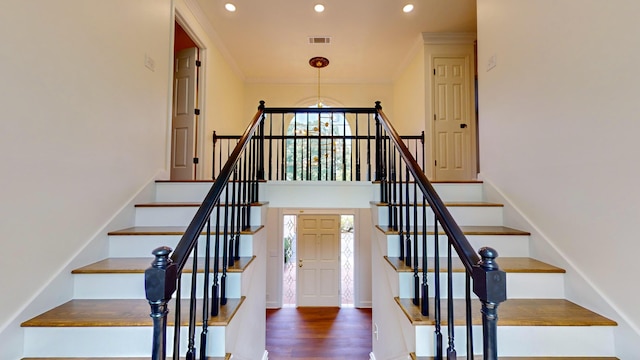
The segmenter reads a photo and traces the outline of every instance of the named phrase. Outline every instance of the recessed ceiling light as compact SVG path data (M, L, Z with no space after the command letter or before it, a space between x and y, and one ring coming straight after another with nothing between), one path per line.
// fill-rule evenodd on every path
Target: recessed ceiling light
M314 10L319 13L323 12L325 9L324 5L320 4L316 4L314 7Z
M414 7L414 5L412 4L408 4L403 7L403 12L408 13L413 11Z
M225 5L225 9L230 12L235 12L236 10L236 6L234 4L230 3L226 3Z

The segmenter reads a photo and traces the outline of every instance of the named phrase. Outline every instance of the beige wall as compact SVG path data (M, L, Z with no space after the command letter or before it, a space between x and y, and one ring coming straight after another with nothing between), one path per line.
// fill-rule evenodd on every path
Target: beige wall
M634 359L640 357L638 330L640 326L639 288L633 285L640 244L637 240L637 225L640 214L640 192L636 181L640 176L638 134L640 130L639 113L640 78L637 68L640 57L640 47L636 46L640 25L636 18L640 10L640 3L634 0L584 1L533 0L525 1L498 0L478 0L479 87L481 175L509 201L510 205L526 217L536 232L532 250L538 256L551 258L547 250L558 251L557 261L568 267L568 276L583 282L568 282L567 294L570 299L605 313L621 323L616 337L617 356L622 359ZM498 65L490 71L486 70L487 61L495 54Z
M3 255L0 267L3 296L0 302L0 333L16 323L18 314L71 260L136 192L165 168L167 131L172 17L171 0L139 0L85 1L77 0L41 1L3 0L0 21L4 43L0 50L0 92L3 106L0 124L0 164L2 168L0 212L0 241ZM53 301L63 301L72 295L68 281ZM0 335L2 351L12 351L15 340ZM155 61L154 72L145 67L145 54ZM2 358L14 358L12 354L3 353Z
M264 100L267 107L300 107L311 106L317 102L318 90L317 83L301 84L263 84L247 83L245 89L245 103L247 123L254 114L260 100ZM376 101L381 101L384 111L390 116L393 112L393 88L391 83L376 84L321 84L320 91L322 102L333 107L374 107Z

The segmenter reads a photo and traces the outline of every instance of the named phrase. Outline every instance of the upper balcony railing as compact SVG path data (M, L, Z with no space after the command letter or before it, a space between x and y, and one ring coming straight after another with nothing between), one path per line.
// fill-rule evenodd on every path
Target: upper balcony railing
M265 108L264 133L262 150L264 157L263 165L264 180L309 181L373 181L375 176L375 108L328 108ZM240 138L240 135L221 135L214 131L213 136L212 171L213 179L217 178L221 168ZM424 132L418 135L402 135L401 139L420 164L424 167Z

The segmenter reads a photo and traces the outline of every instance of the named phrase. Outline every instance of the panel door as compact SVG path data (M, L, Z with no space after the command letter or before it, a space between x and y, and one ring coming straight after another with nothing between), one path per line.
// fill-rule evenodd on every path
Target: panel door
M297 271L297 306L340 306L341 299L340 292L340 215L299 215L298 219L297 240L298 264Z
M469 180L473 178L471 139L471 127L473 126L470 111L470 81L465 57L444 57L434 59L434 136L433 140L434 148L435 169L434 174L436 180Z
M180 51L175 55L172 129L171 180L190 180L194 179L194 168L193 159L195 155L196 117L195 113L196 105L197 69L196 64L198 53L198 49L194 47Z

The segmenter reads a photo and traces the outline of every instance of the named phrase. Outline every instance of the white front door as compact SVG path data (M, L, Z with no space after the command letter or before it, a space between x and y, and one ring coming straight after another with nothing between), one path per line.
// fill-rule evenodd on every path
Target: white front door
M467 70L468 66L465 57L443 57L434 59L434 136L433 140L434 148L435 169L434 174L435 180L470 180L474 178L473 169L471 139L472 129L474 125L470 108L470 78Z
M198 59L198 48L193 48L182 50L175 54L174 75L172 133L171 168L171 180L194 180L194 168L196 125L196 103L197 69L196 62Z
M298 257L297 278L297 306L340 306L341 302L340 289L340 215L298 215L297 253Z

